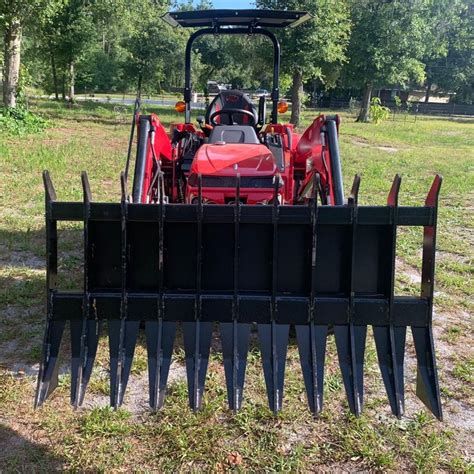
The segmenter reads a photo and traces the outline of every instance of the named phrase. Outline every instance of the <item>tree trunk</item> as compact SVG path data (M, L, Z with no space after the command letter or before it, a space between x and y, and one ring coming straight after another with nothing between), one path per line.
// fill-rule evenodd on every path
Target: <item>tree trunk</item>
M62 81L62 100L65 101L66 99L66 78L64 69L63 68Z
M428 81L426 88L424 103L428 103L430 98L431 92L432 82L430 81Z
M3 84L3 103L5 107L15 108L16 104L17 89L19 82L20 62L20 58L22 31L20 20L13 20L6 28L4 36L4 61Z
M50 53L51 59L51 64L53 80L55 97L56 100L59 100L59 94L58 85L57 72L54 54L52 50L52 48Z
M303 92L303 81L302 74L300 70L296 69L293 73L291 93L292 107L290 122L296 127L299 123L300 119L301 107L301 100Z
M69 73L70 77L69 78L70 82L69 87L69 100L70 102L74 102L75 98L75 72L74 63L75 62L71 61L69 69Z
M370 103L372 92L372 84L366 83L364 87L363 96L361 104L361 108L356 122L369 122L369 113Z

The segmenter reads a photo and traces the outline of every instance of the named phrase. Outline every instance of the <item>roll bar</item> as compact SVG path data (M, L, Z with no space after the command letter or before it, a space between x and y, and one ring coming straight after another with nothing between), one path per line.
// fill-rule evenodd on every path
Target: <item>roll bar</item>
M185 112L185 123L190 123L191 119L191 99L192 95L191 90L191 56L192 46L195 40L202 36L207 35L225 34L230 35L254 35L256 34L265 36L271 40L274 49L273 70L273 85L271 97L272 101L272 107L271 120L273 124L278 122L279 81L280 61L280 45L275 35L270 31L259 27L237 28L221 28L217 26L213 28L205 28L197 31L191 35L187 43L185 55L185 76L184 99L186 105Z

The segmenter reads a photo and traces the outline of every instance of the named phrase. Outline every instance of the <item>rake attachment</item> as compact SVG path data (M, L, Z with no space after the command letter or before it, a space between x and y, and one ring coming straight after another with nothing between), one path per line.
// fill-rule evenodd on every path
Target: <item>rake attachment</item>
M347 205L318 206L319 175L314 175L313 194L307 205L285 206L278 202L278 179L276 179L272 205L252 206L240 202L240 176L236 179L235 200L231 205L203 204L201 176L198 180L198 197L195 204L166 204L161 186L158 204L136 204L127 200L125 175L121 176L122 194L121 204L93 202L86 173L82 174L84 203L58 201L49 174L43 172L46 198L47 307L45 335L35 405L39 407L58 385L58 354L66 322L70 322L72 361L71 403L81 406L94 363L102 325L108 327L110 357L110 403L114 408L122 405L140 328L144 322L148 355L150 404L153 411L163 406L178 321L182 323L190 408L197 411L202 404L214 323L219 322L229 406L234 412L241 408L251 325L257 325L269 405L275 413L282 409L285 365L290 326L294 324L309 408L316 415L322 410L326 343L329 328L333 328L341 372L350 410L358 416L363 408L363 376L367 326L372 326L380 369L392 412L401 418L404 408L404 357L407 326L412 328L418 370L416 394L439 420L442 416L432 331L432 317L437 213L441 176L436 176L423 207L398 206L401 177L395 176L386 206L358 206L360 178L356 176ZM58 291L57 286L57 221L84 221L84 291ZM396 229L400 226L424 226L421 296L395 296Z

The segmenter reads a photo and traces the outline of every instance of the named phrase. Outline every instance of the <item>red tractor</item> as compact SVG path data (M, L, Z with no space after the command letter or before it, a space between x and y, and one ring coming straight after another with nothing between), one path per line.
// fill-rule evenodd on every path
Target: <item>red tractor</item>
M359 176L355 178L349 198L344 199L338 141L339 117L319 115L302 135L289 124L279 123L277 115L288 108L279 98L280 44L271 29L296 26L310 17L305 12L254 10L217 10L168 13L165 19L174 26L198 28L190 37L186 49L184 102L176 105L184 114L184 122L172 125L169 136L156 115L134 115L131 137L138 126L138 140L131 197L127 188L132 139L125 171L121 174L122 194L121 204L93 202L86 172L83 176L83 203L58 202L48 171L44 173L46 200L47 309L44 347L35 404L40 406L57 384L57 359L66 321L70 324L72 361L71 366L71 403L81 405L91 375L102 327L107 326L110 352L111 406L121 406L129 377L138 333L144 325L148 355L151 408L158 409L163 404L178 323L183 333L190 406L196 410L201 406L213 330L219 322L229 405L235 411L241 406L251 327L257 327L269 404L276 413L282 406L285 364L290 327L294 326L309 406L315 415L322 409L326 342L329 330L334 333L340 366L350 410L358 416L363 406L363 368L367 326L372 326L382 376L393 414L402 416L404 408L404 357L407 326L411 326L418 365L417 394L438 418L442 416L431 325L432 316L437 203L442 178L436 177L423 207L398 206L399 176L395 177L385 206L358 206ZM191 51L194 40L203 35L265 35L274 47L273 85L269 118L264 95L255 106L246 94L237 90L220 91L194 125L191 119ZM419 296L404 297L395 295L396 238L398 226L424 226L422 283ZM58 221L84 221L84 286L76 292L56 289Z
M311 195L314 174L320 174L319 193L322 204L344 204L337 134L339 118L320 115L302 135L295 132L292 124L279 123L278 114L287 110L288 104L279 101L280 46L275 35L261 26L281 27L294 26L306 20L310 16L302 12L238 11L234 12L218 11L215 18L208 12L188 12L170 13L165 18L171 23L187 27L199 25L210 27L196 31L191 37L186 48L185 75L185 101L177 103L177 109L185 113L184 123L172 124L169 141L157 115L141 116L137 119L139 134L137 159L133 184L133 202L149 203L158 201L159 173L163 173L165 195L169 202L196 203L198 198L198 175L202 180L202 198L204 204L223 204L234 203L237 178L240 185L240 203L245 204L271 204L274 198L275 182L279 182L277 197L280 204L288 205L303 204ZM260 97L257 108L248 95L238 90L225 90L216 95L205 111L205 115L198 117L198 126L191 122L191 49L194 41L202 35L229 34L263 35L270 39L274 48L273 88L271 95L271 115L267 117L265 96Z

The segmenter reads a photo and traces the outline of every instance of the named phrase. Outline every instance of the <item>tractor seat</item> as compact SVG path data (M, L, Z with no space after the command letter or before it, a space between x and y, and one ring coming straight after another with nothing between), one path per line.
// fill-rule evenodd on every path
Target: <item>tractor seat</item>
M242 109L251 112L255 118L255 122L257 122L257 111L247 94L238 90L226 90L219 93L212 101L207 108L205 116L205 122L210 124L210 118L213 113L220 110L225 110L226 108L237 109ZM233 120L239 125L246 125L250 122L249 117L242 114L235 114ZM224 125L225 124L230 125L229 121L229 117L225 115L216 117L216 123Z
M260 142L253 126L247 125L216 125L210 133L208 141L209 144L220 142L229 143L259 144Z

